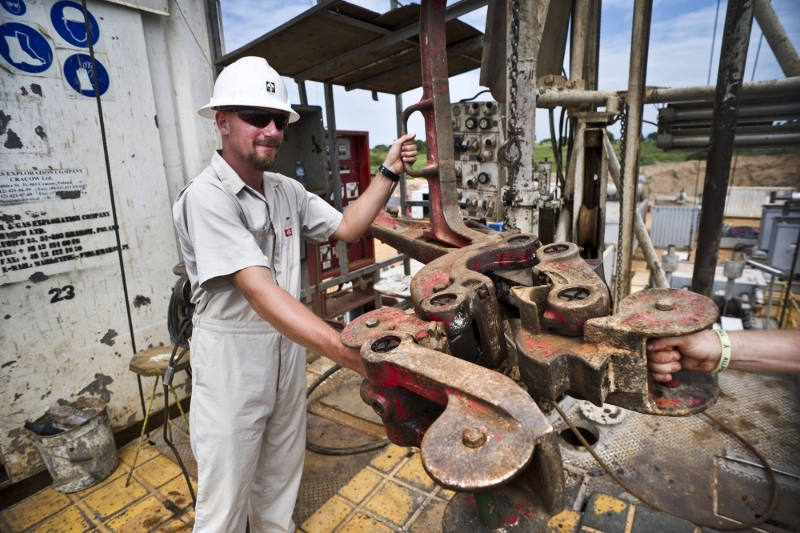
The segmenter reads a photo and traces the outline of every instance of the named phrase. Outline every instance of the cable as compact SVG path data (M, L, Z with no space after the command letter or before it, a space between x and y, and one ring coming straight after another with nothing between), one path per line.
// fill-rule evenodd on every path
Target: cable
M381 440L354 447L336 448L330 448L317 445L307 440L306 445L306 449L318 454L339 456L348 455L352 455L376 450L387 446L391 441L387 438ZM312 384L307 390L307 399L311 395L314 390L327 379L343 367L337 364L325 372L316 380Z
M491 91L488 89L486 89L479 92L472 97L459 100L459 103L462 103L471 101L478 97L478 96L482 94Z
M764 36L763 31L760 36L754 63L751 78L751 82L754 81L754 80L756 69L758 62L761 47Z
M183 19L198 48L209 66L213 68L213 66L209 59L206 55L205 51L199 42L187 20L177 0L175 0L175 4Z
M612 479L625 490L643 503L661 512L693 523L698 526L719 531L738 531L753 528L767 521L776 509L778 501L778 483L774 472L765 457L759 452L746 440L733 429L719 419L706 412L701 413L708 418L740 442L761 461L767 473L771 486L770 503L766 511L757 520L747 523L725 526L716 525L688 519L670 511L644 497L633 489L626 483L605 463L559 406L557 402L553 402L554 407L581 443Z
M81 0L85 28L92 69L93 85L98 111L98 117L104 156L110 199L113 224L117 247L117 252L120 269L128 324L132 350L134 355L137 353L133 328L131 310L126 278L119 227L116 209L106 134L105 130L100 88L99 77L94 50L93 36L90 23L86 0ZM137 380L143 417L146 413L141 377L137 373Z
M712 38L712 43L709 64L708 76L707 85L710 85L710 81L714 54L715 41L718 22L719 9L721 0L717 0L717 4L716 11L714 27Z
M557 143L555 131L554 118L554 109L550 108L548 113L549 117L549 124L551 139L551 144L553 152L553 156L556 166L556 174L559 184L559 188L564 191L565 181L561 166L561 160L558 153Z

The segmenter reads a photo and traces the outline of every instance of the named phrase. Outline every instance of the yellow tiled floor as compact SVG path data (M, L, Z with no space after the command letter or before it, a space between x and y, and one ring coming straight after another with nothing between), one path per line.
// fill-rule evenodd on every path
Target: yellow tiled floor
M106 480L91 488L73 494L61 494L50 487L0 514L0 533L82 533L89 530L107 533L190 533L194 520L194 512L188 488L179 468L156 448L146 448L141 451L130 484L125 486L136 451L134 443L121 450L119 466ZM441 531L441 522L446 505L454 493L437 486L423 469L418 449L389 445L303 523L298 525L298 533L389 533L393 532L432 533ZM549 532L568 532L576 519L566 512L551 520ZM195 492L197 488L196 481L192 480Z
M418 450L390 445L384 452L374 458L368 467L360 472L299 527L302 533L341 533L410 531L429 532L440 531L441 518L445 505L451 494L438 487L425 472L420 461ZM424 522L436 523L435 528L414 529L414 524L423 516L429 518ZM437 516L429 517L431 509Z
M193 515L188 488L179 468L154 448L146 448L141 452L129 486L125 486L135 452L135 445L131 445L120 451L120 461L118 467L106 480L88 489L70 494L62 494L49 487L0 514L0 530L15 533L82 533L86 531L96 531L106 533L144 533L149 531L179 533L190 533L193 523Z

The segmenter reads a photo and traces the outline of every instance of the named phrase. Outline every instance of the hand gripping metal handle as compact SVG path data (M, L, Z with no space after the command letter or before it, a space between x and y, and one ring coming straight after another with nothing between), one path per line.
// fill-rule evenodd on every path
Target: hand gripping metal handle
M405 109L401 115L401 136L406 135L408 132L407 122L409 117L415 112L420 111L423 115L428 130L427 125L433 123L433 99L424 99L419 102ZM434 150L428 149L427 153L429 154L428 160L429 164L424 168L420 170L416 170L408 163L403 161L404 170L407 175L414 177L424 177L437 176L439 172L438 158L437 158Z

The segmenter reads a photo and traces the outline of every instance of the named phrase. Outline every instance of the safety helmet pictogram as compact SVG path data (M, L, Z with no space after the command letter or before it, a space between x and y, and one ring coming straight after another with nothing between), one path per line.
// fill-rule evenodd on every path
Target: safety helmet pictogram
M217 108L232 106L240 107L269 108L284 111L290 114L289 123L296 122L301 117L292 109L285 85L279 74L272 68L264 58L249 56L242 58L227 66L219 75L215 83L213 95L210 102L197 111L202 117L214 119Z

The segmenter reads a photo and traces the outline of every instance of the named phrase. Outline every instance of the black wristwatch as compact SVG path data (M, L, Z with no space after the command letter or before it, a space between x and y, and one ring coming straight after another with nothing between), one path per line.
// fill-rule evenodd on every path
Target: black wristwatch
M378 170L384 176L396 183L400 179L400 175L394 172L388 168L381 164Z

